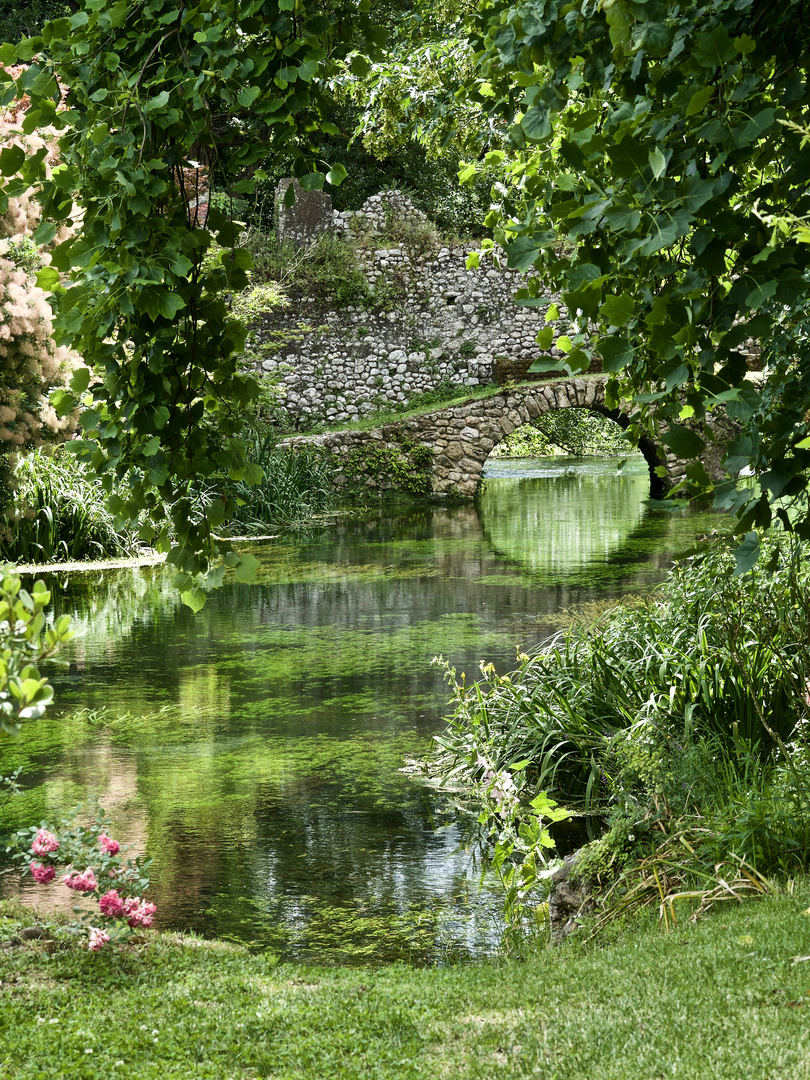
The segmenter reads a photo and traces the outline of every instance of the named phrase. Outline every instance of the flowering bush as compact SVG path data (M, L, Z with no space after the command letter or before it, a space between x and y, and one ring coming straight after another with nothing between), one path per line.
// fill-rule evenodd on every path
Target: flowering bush
M74 909L82 919L72 927L77 931L89 926L87 948L97 953L108 941L125 938L132 930L151 927L156 909L155 905L142 899L142 894L150 884L144 874L147 864L140 859L124 859L126 849L108 834L106 820L99 809L89 825L84 826L77 821L82 808L78 806L62 823L60 828L52 830L44 825L21 830L12 837L8 850L13 852L12 858L22 865L23 874L29 873L39 885L53 882L59 867L66 869L60 880L68 888L98 902L91 911L80 907Z
M5 212L0 215L0 510L13 484L11 472L15 453L19 448L65 437L76 428L76 415L59 416L48 400L50 391L66 385L75 370L81 366L80 356L53 342L53 313L44 290L36 284L34 276L35 263L23 253L22 241L37 244L66 240L75 226L52 226L42 222L40 206L31 188L9 199ZM42 156L46 174L50 176L59 163L58 134L54 129L44 128L37 132L23 133L16 112L0 115L0 148L27 156ZM50 256L44 251L38 261L49 262Z

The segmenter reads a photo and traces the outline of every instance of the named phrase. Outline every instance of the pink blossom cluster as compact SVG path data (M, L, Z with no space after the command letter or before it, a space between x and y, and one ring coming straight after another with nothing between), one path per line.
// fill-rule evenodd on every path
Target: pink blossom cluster
M99 837L99 845L105 853L111 856L117 855L120 850L120 846L119 842L102 833Z
M31 845L31 849L34 854L42 856L58 850L60 845L56 837L45 829L39 828L35 838Z
M140 926L148 928L152 925L154 913L156 912L156 906L152 903L141 901L140 897L135 897L124 900L124 912L128 916L127 920L129 927L134 928Z
M102 915L109 919L124 918L130 928L151 927L156 910L156 905L137 897L122 897L114 887L99 897L99 909ZM93 868L88 866L81 872L68 867L68 872L62 876L62 881L68 888L81 893L95 892L101 888ZM50 855L59 850L60 845L56 836L45 829L39 829L31 845L32 852L42 857ZM29 865L32 876L37 883L46 884L55 878L55 867L38 861L31 861ZM91 928L87 947L94 952L99 950L111 939L107 932L98 928ZM120 851L120 843L103 832L98 838L99 847L105 856L116 856ZM108 871L110 878L119 877L122 868L113 866ZM125 873L119 880L125 880Z
M99 900L99 906L102 914L110 918L119 917L123 914L125 909L125 900L119 896L117 890L113 889L101 896Z
M109 934L103 930L96 928L90 928L88 946L91 951L97 951L101 949L105 943L110 941Z
M31 861L30 866L30 870L33 878L39 884L46 884L53 880L55 876L55 868L52 866L46 866L40 863Z
M63 883L69 888L79 892L90 892L95 891L99 886L92 868L87 868L82 872L70 872L62 877Z

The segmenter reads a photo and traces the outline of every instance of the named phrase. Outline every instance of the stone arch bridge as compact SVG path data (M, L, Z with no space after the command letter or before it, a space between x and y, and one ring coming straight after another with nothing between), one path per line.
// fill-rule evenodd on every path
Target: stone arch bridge
M336 459L335 483L348 490L406 491L442 498L473 498L479 486L484 465L494 447L518 427L549 411L564 408L580 408L599 413L626 427L630 421L627 413L605 407L606 375L586 375L521 385L478 399L410 417L370 430L347 430L323 434L295 436L284 440L279 446L292 449L314 447ZM651 441L642 441L639 447L650 468L651 494L658 495L684 478L685 463ZM718 474L719 454L716 462L704 460L710 473ZM666 470L663 478L654 471L661 465Z

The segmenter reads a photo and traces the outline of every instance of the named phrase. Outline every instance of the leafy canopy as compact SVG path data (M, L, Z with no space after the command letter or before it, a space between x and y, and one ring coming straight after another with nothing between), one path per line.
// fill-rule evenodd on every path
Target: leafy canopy
M149 515L140 535L170 555L185 602L197 609L230 566L249 577L255 563L215 541L215 532L236 509L224 493L201 504L193 485L225 469L233 480L257 483L262 471L249 463L240 434L240 409L258 390L254 379L239 368L246 332L229 311L229 298L247 285L250 255L238 245L240 226L226 210L207 206L205 191L214 178L233 192L249 190L267 153L297 154L304 189L339 182L344 172L306 164L300 152L307 129L324 128L324 80L352 43L372 37L364 2L308 0L203 0L179 5L173 0L79 0L72 15L46 23L40 36L0 47L0 64L29 63L16 82L0 68L0 108L24 93L32 100L21 127L27 132L49 125L59 130L60 163L48 177L42 155L4 150L0 162L0 213L10 197L34 186L43 205L43 220L34 239L47 245L79 206L75 235L55 248L37 280L54 293L56 339L79 352L88 366L55 401L64 413L82 400L84 439L76 448L103 477L119 519L134 522ZM213 263L204 256L214 242L225 250ZM60 108L60 87L67 88L67 110Z
M767 226L766 221L805 219L810 208L810 147L803 128L810 103L810 23L804 0L678 0L573 0L528 0L518 4L484 0L470 31L479 71L467 94L508 134L510 150L490 153L487 164L500 163L503 178L489 222L507 245L510 267L539 270L544 282L560 292L574 323L568 362L571 371L585 370L596 352L612 376L611 393L636 402L638 429L651 426L653 413L671 424L665 440L676 453L697 459L709 434L698 433L708 412L722 406L741 427L725 458L730 481L715 487L698 459L688 469L688 484L700 495L714 490L715 503L736 511L739 534L770 524L774 511L786 527L810 538L806 475L809 464L808 275L810 251L799 230ZM750 380L742 346L750 338L760 341L765 374L760 382ZM750 486L739 490L732 477L746 467L756 475ZM526 290L523 303L532 304L537 285Z

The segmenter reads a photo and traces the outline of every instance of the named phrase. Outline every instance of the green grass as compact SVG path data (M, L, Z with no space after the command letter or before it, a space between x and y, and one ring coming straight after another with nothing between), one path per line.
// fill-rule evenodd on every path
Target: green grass
M667 935L650 922L631 923L607 945L583 947L574 943L539 952L528 961L427 970L394 966L376 970L276 967L270 958L230 945L170 935L150 935L146 944L123 946L95 955L58 941L49 955L41 941L0 951L0 1076L34 1078L218 1078L271 1077L280 1080L452 1078L456 1080L541 1076L546 1080L798 1080L810 1077L810 962L793 962L810 952L810 886L804 881L794 892L719 908L698 925L684 923ZM8 939L21 920L0 918L0 938Z

